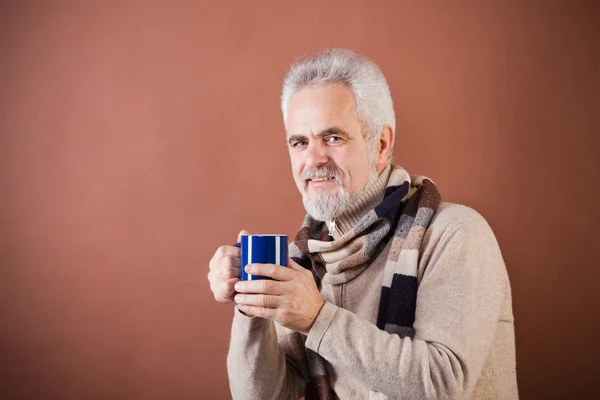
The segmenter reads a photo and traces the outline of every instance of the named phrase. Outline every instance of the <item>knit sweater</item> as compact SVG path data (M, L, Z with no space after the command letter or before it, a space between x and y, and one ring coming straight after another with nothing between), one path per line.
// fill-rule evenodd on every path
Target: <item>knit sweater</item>
M490 228L483 218L471 208L442 202L425 233L418 270L418 287L413 339L389 333L376 328L376 321L385 263L390 247L389 243L367 268L354 279L342 284L322 284L320 292L326 302L306 337L265 319L246 317L235 308L230 347L227 363L233 399L298 399L304 395L305 380L309 379L306 354L297 348L309 348L324 358L331 386L339 399L518 399L516 379L514 331L511 294L507 273L498 245ZM347 213L336 220L336 235L340 235L382 200L389 169L387 168Z

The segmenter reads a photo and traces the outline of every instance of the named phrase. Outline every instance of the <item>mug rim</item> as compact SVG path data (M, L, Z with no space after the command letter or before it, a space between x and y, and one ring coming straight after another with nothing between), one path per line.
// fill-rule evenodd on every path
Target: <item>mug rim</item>
M286 234L244 234L240 236L243 237L247 237L251 236L256 237L276 237L289 236Z

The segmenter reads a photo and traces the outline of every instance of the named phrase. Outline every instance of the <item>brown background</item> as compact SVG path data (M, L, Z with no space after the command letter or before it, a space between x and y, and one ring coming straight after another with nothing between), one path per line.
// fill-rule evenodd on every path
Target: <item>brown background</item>
M278 104L282 74L293 60L327 47L347 47L373 58L387 75L395 102L398 139L394 158L411 172L428 175L438 183L446 200L471 205L486 217L497 234L512 281L516 324L519 385L522 399L585 398L597 387L599 351L598 155L600 43L599 2L570 1L431 2L356 1L348 2L168 2L126 1L36 2L2 1L0 8L0 397L4 399L156 399L229 398L225 362L232 308L213 302L206 278L209 259L218 245L235 241L238 230L295 234L304 212L288 164Z

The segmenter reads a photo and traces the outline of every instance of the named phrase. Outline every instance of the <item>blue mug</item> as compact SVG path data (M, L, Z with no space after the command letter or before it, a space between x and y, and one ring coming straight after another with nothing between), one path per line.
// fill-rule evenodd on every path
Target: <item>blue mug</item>
M288 239L287 235L259 235L250 234L241 236L241 242L234 245L241 248L241 257L240 280L248 280L271 279L271 278L246 273L244 269L246 265L255 263L264 264L274 264L286 267L288 266Z

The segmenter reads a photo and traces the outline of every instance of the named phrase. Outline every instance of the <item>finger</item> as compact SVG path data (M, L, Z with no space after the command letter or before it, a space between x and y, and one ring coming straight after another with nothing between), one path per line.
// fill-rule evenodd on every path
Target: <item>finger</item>
M208 278L211 284L217 284L221 282L235 277L239 278L240 274L240 259L236 257L228 256L211 265L210 270L209 268Z
M237 266L226 265L219 267L217 270L217 275L219 279L225 281L234 278L239 278L240 274L240 270L239 266ZM238 264L239 265L239 261Z
M216 269L218 270L222 268L231 267L233 267L239 269L241 265L241 261L239 257L233 256L225 256L216 263Z
M238 282L235 286L235 291L242 293L264 294L277 295L283 294L282 283L277 281L265 279L260 279L258 280L246 281L242 281Z
M239 258L241 253L240 248L230 245L224 245L219 247L213 256L210 262L210 268L214 268L218 262L222 259L226 257L234 257Z
M241 242L241 237L242 235L246 235L250 234L249 232L245 230L241 230L238 235L237 241L238 243Z
M233 278L219 284L217 288L214 292L215 299L219 302L231 302L235 294L234 286L239 280L239 278Z
M238 305L257 306L267 308L276 308L280 305L281 301L280 296L259 294L238 294L234 296L234 300Z
M243 305L238 305L238 309L247 315L257 317L269 319L273 319L276 317L277 309L273 308L268 308L255 306Z
M295 272L287 267L282 266L273 264L250 264L245 267L245 272L255 275L266 276L274 279L278 281L288 281L296 277L296 272Z

